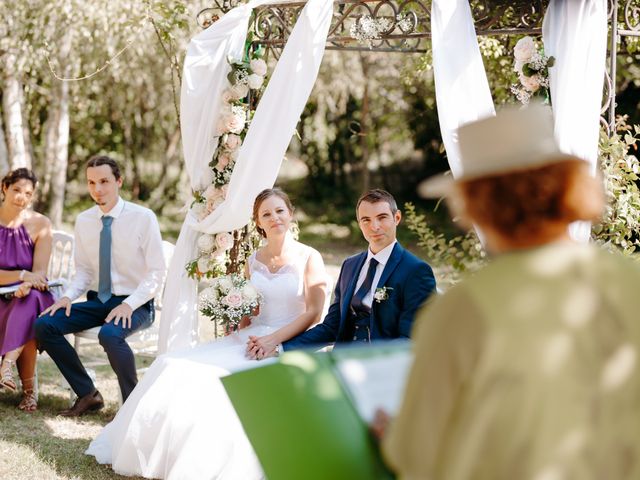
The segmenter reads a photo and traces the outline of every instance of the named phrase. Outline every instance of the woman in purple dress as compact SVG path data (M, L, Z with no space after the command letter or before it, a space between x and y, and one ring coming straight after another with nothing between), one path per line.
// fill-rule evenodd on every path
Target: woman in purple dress
M2 180L2 202L0 206L0 286L19 285L17 290L13 296L0 297L0 353L2 360L0 367L0 387L13 391L17 390L17 385L13 375L13 365L17 362L22 386L23 396L18 408L24 411L31 412L37 408L34 384L36 358L37 354L33 325L37 316L54 301L48 289L46 275L52 244L52 233L49 219L29 209L37 182L35 175L29 169L19 168L8 173Z

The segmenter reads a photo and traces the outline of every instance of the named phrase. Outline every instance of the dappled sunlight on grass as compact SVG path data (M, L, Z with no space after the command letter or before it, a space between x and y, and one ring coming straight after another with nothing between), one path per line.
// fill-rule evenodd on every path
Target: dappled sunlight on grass
M44 419L44 424L46 425L53 436L62 439L85 439L90 441L92 439L99 433L103 426L102 422L73 419L69 419L61 417L57 417L53 418Z

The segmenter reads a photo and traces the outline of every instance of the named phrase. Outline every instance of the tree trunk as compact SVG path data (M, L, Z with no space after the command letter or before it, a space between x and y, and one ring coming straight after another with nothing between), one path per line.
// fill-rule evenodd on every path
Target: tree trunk
M62 221L64 202L66 189L68 158L69 134L69 86L68 82L60 82L55 90L58 97L56 108L56 124L55 141L53 151L53 160L51 172L49 217L54 228L60 228Z
M30 152L29 141L25 136L25 129L23 112L24 96L23 86L19 76L20 71L17 60L16 55L10 52L6 52L3 59L5 65L3 83L3 106L4 118L6 126L7 142L7 147L9 158L9 164L11 169L23 167L31 168L32 164L32 160Z
M4 131L3 125L2 116L0 116L0 177L2 177L10 170L9 164L9 160L7 146Z
M51 118L52 123L48 126L52 131L47 131L47 143L51 138L52 144L48 148L47 158L50 163L50 174L50 194L49 217L54 228L60 228L62 221L64 203L66 188L68 159L69 133L70 120L69 115L69 82L59 81L52 90L54 98L52 103ZM60 58L62 66L63 77L68 77L70 73L70 66L68 59L70 52L70 34L66 33L61 41Z
M368 142L369 128L369 86L368 75L369 67L367 59L361 52L360 56L364 85L363 97L362 102L360 139L362 155L362 191L365 192L369 190L370 186L370 175L368 163L369 155L369 146Z

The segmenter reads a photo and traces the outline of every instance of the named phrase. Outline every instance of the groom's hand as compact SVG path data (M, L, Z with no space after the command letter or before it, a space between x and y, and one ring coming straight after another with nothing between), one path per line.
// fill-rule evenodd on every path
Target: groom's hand
M47 314L54 315L56 311L61 308L65 308L65 314L68 318L70 315L72 301L67 297L62 297L52 305L43 311L39 316L41 317Z

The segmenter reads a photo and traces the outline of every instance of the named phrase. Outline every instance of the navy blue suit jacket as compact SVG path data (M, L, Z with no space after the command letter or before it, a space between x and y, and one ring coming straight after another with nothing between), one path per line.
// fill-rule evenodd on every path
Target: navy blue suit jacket
M436 282L430 266L396 243L386 264L376 288L387 287L388 298L379 302L373 300L370 322L371 340L390 339L409 337L416 311L435 290ZM343 343L352 341L353 332L349 323L349 309L360 271L367 258L367 250L344 260L335 289L333 301L323 322L283 343L283 349L288 350L309 347L321 347L333 343Z

